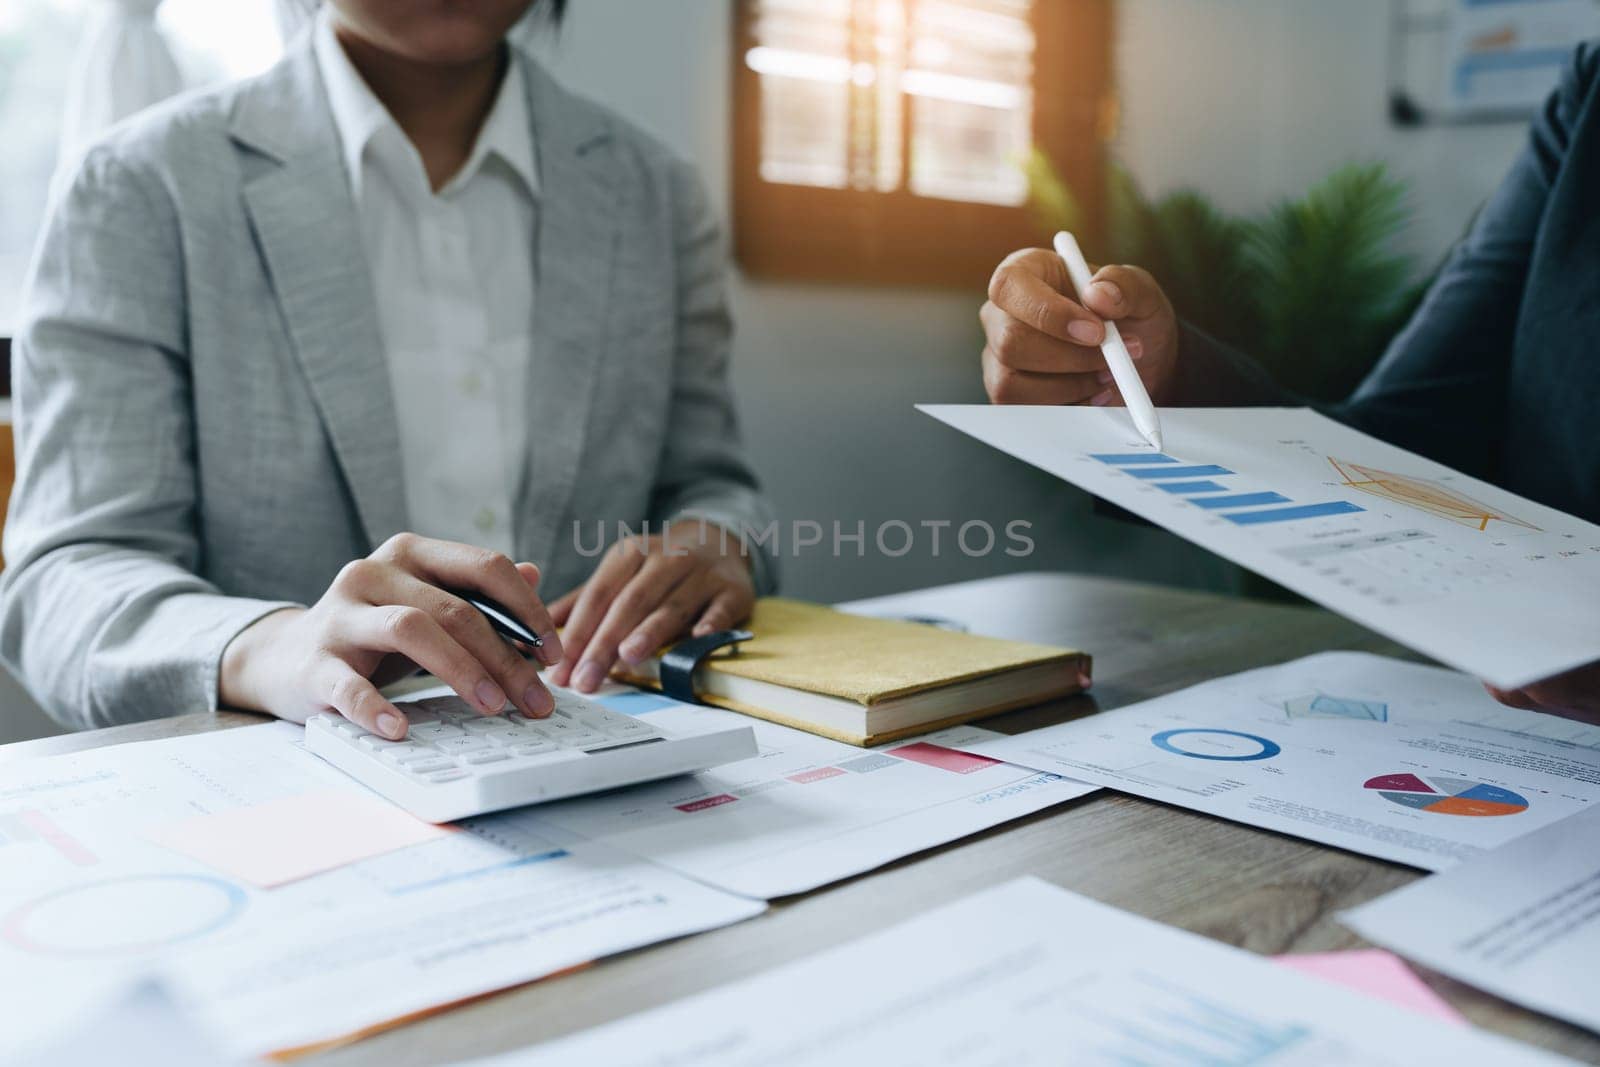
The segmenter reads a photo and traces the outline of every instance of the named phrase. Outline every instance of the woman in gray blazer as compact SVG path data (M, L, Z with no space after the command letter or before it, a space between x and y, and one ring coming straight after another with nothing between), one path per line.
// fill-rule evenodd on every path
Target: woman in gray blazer
M0 650L56 718L73 726L95 726L223 706L262 710L293 720L331 708L384 735L402 737L405 723L376 687L422 666L482 710L548 714L552 703L533 664L514 654L454 591L474 590L506 605L546 641L540 656L557 682L592 690L619 657L636 660L685 630L703 632L737 623L772 580L773 560L744 541L771 521L740 445L727 378L729 333L716 222L691 169L611 113L564 90L505 37L533 1L330 0L313 29L262 77L174 102L121 126L88 153L53 208L31 275L14 364L19 470L6 536ZM565 593L546 611L540 590Z

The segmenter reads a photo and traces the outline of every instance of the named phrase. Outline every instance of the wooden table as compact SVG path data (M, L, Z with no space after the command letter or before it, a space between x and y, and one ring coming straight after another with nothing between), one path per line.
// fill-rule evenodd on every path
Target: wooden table
M1363 943L1331 918L1335 912L1367 901L1420 877L1415 870L1135 798L1102 792L811 893L780 901L765 915L735 926L611 958L582 971L505 992L318 1057L319 1065L434 1064L512 1049L599 1024L772 968L1011 878L1029 873L1124 909L1264 954L1349 948ZM979 581L849 605L864 611L940 616L963 623L975 632L1081 647L1095 653L1095 695L992 719L987 725L1011 733L1103 707L1114 707L1225 674L1336 647L1407 655L1383 638L1319 609L1274 605L1081 576L1034 574ZM1428 973L1427 981L1480 1027L1600 1064L1600 1039ZM253 715L188 716L0 747L0 761L247 724Z

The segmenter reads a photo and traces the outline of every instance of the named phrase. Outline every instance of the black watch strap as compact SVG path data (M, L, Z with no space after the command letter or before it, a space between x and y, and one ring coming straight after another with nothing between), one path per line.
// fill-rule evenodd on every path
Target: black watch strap
M659 681L664 695L684 703L702 703L694 691L693 677L700 664L711 654L731 644L736 652L738 643L752 639L754 635L747 631L730 629L718 631L677 643L659 657Z

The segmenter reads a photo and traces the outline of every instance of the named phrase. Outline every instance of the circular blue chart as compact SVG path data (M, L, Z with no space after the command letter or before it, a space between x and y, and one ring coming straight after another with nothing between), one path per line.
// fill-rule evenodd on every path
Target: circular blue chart
M1219 761L1255 761L1269 759L1281 753L1281 746L1268 739L1239 731L1205 728L1186 728L1159 732L1151 738L1152 743L1163 750L1186 757Z
M0 938L29 953L80 958L136 955L204 936L232 922L246 909L248 898L243 890L223 880L207 876L183 874L147 874L113 878L64 888L31 900L0 918Z

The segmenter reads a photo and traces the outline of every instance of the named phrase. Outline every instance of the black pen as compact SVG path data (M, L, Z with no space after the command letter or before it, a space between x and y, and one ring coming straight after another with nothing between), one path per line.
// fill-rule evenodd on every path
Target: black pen
M460 590L449 590L452 594L462 599L482 614L494 630L503 637L520 642L535 649L543 648L545 642L524 625L502 605L482 594Z

